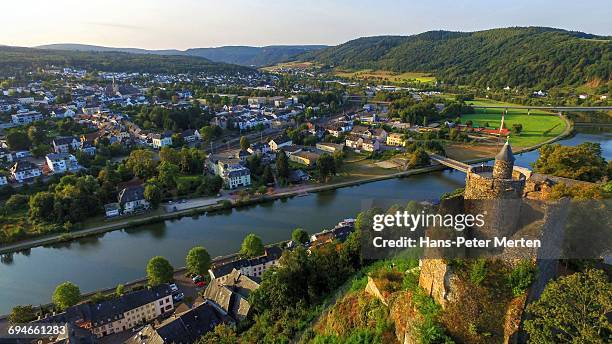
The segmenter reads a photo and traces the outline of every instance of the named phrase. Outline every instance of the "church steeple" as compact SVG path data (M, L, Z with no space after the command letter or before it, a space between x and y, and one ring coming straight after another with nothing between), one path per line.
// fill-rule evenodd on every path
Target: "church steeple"
M496 155L495 162L493 170L493 177L500 179L512 179L512 173L515 160L511 147L508 140L507 140L500 152Z

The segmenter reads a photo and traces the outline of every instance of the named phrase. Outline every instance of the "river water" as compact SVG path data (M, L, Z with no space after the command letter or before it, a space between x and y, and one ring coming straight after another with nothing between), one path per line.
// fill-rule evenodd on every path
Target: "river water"
M145 275L145 265L152 256L161 255L169 259L175 267L184 266L184 257L190 248L197 245L205 246L213 257L238 251L241 242L246 234L253 232L269 243L288 239L294 228L301 227L312 233L331 227L344 218L352 217L375 201L379 204L406 203L410 200L435 200L442 194L463 186L465 174L454 171L443 171L428 174L388 180L281 200L210 215L203 215L106 233L63 244L34 248L5 257L0 264L0 314L8 313L13 306L20 304L31 304L35 305L48 303L55 286L66 280L74 282L85 292L103 288L108 288L140 278ZM575 136L559 143L566 145L574 145L587 141L601 143L606 160L612 159L612 132L581 132ZM517 155L517 165L527 166L538 158L538 151Z

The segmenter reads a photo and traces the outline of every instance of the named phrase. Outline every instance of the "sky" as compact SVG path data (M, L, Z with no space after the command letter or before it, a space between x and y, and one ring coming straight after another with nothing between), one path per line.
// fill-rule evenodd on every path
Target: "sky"
M335 45L358 37L380 35L409 35L431 30L473 31L499 27L520 26L548 26L603 35L612 35L612 0L564 0L378 0L374 1L350 0L152 0L0 0L0 11L2 18L0 26L0 45L29 46L56 43L73 43L153 49L181 49L230 45L322 44Z

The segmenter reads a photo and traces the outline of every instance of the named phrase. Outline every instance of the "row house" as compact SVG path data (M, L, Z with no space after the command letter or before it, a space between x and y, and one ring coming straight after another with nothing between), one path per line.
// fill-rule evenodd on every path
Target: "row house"
M171 288L167 283L127 293L119 297L97 303L82 303L68 308L64 312L40 319L39 323L67 323L89 331L98 338L125 331L147 323L159 318L163 315L171 313L174 309L174 305Z
M24 112L20 112L11 116L12 123L16 125L22 125L29 124L34 122L43 120L44 116L40 113L36 111L28 111Z

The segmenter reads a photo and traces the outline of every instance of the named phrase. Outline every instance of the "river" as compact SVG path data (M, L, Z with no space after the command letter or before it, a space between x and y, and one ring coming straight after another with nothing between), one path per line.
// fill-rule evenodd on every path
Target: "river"
M238 251L241 242L246 234L253 232L269 243L288 239L294 228L301 227L312 233L331 227L344 218L353 217L361 210L369 206L374 199L379 204L406 203L410 200L430 200L439 198L441 194L463 186L465 174L454 171L444 171L371 183L261 204L210 215L184 218L140 227L114 231L62 244L35 248L14 254L0 262L0 314L8 313L13 306L20 304L31 304L35 305L48 303L55 286L66 280L74 282L85 292L103 288L108 288L140 278L145 275L145 265L152 256L161 255L169 259L175 267L184 266L184 257L191 247L199 245L206 247L212 256L224 255ZM612 159L612 132L585 132L581 129L581 133L560 142L565 145L574 145L587 141L601 143L606 159ZM538 151L532 151L517 156L517 165L527 166L538 158Z

